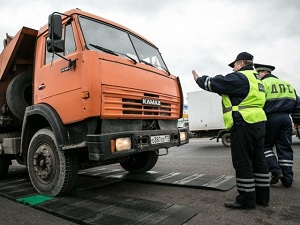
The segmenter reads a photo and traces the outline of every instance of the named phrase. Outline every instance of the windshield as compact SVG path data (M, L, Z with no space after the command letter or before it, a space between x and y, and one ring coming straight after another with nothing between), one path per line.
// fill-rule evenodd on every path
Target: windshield
M121 57L127 57L135 61L144 63L166 71L168 72L167 68L157 48L154 47L146 42L127 32L128 31L121 30L116 27L110 26L106 24L81 16L80 15L79 20L85 41L88 48L94 50L105 52L111 54L117 55Z

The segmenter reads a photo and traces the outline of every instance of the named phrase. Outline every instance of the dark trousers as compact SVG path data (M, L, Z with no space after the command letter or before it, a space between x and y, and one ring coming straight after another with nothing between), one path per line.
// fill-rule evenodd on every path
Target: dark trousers
M290 117L288 113L282 113L280 114L274 114L268 115L268 119L266 123L266 132L264 148L267 161L268 162L269 170L273 175L283 174L284 178L282 180L283 185L287 186L291 186L293 182L293 172L292 168L293 164L293 151L291 146L292 142L292 122ZM276 156L273 150L274 144L276 147Z
M244 122L239 122L232 127L231 134L231 146L232 162L236 173L237 189L239 194L236 198L236 202L246 206L254 206L258 203L268 203L270 196L270 180L268 168L264 153L265 122L262 122L251 124Z

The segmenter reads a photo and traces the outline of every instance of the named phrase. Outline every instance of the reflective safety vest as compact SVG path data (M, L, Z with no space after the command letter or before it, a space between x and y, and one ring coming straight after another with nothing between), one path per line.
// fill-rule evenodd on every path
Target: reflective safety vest
M248 70L244 71L238 71L243 74L247 77L249 84L249 92L245 99L238 105L233 106L228 95L222 95L223 114L223 118L226 129L230 130L233 126L233 122L232 111L238 111L246 122L251 124L267 120L266 115L263 109L265 102L265 96L264 87L261 81L257 77L257 71L253 70Z
M275 77L269 77L267 78L262 80L262 82L265 87L266 97L266 101L272 100L289 99L296 100L296 97L294 89L288 82L278 79Z

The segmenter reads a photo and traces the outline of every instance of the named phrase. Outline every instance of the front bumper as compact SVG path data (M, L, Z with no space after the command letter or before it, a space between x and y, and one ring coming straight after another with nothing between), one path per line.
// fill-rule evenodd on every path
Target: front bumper
M179 146L185 144L189 142L188 133L188 128L180 128L176 130L156 130L134 131L129 131L112 133L104 134L93 134L87 135L87 143L89 155L89 159L95 161L104 161L118 158L135 154L135 153L147 151L152 151L163 148L167 148L175 146ZM125 137L130 137L131 141L131 148L127 150L119 151L111 151L115 148L112 145L113 141L119 138L123 138ZM168 142L161 143L155 144L151 144L151 137L160 135L169 135L170 139ZM186 140L180 140L180 132L186 133Z

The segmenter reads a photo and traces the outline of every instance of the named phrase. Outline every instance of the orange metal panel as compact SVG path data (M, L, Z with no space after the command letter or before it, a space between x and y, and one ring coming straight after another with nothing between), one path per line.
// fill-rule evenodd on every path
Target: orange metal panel
M4 49L1 54L0 60L0 80L5 79L5 78L8 74L10 68L15 58L15 56L23 41L25 37L30 37L28 38L36 39L36 38L38 31L30 28L24 27L22 27L19 32L15 35L11 41Z

